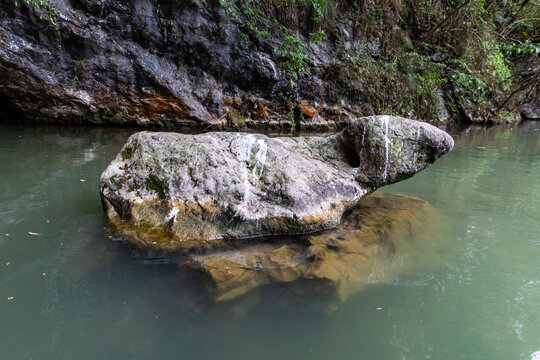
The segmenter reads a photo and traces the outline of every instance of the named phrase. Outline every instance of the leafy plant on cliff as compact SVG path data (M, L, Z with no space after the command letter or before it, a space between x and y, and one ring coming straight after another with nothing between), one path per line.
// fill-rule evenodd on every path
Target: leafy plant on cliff
M327 68L324 77L335 78L337 82L333 94L338 98L349 98L365 105L366 115L373 114L390 114L425 119L434 119L437 115L437 109L434 105L440 101L437 97L437 88L442 85L444 80L442 76L443 65L430 62L429 57L413 52L401 52L393 61L385 62L380 62L357 55L352 57L345 54L339 63Z
M434 94L444 89L449 107L457 117L462 115L462 107L472 103L479 115L475 118L485 121L507 121L509 113L516 109L523 85L518 84L517 78L511 71L508 57L540 52L537 42L539 36L540 0L366 0L354 2L345 1L355 13L353 19L354 33L369 41L378 43L382 52L377 59L370 61L349 61L350 56L345 51L342 75L334 70L334 75L340 80L343 88L348 88L349 98L360 99L370 104L376 112L385 111L428 119L433 118L434 112L421 107L433 107L442 100ZM342 93L344 89L336 89Z
M22 0L27 4L33 6L39 13L40 20L44 18L44 16L48 16L48 20L57 28L56 21L57 21L56 17L58 13L57 9L55 7L51 7L48 1L42 0ZM15 6L19 6L18 1L14 1ZM41 8L45 10L45 13L41 12Z
M306 54L306 44L298 36L293 34L292 29L298 26L299 20L298 11L309 14L309 21L318 24L323 24L333 18L336 12L336 6L333 0L220 0L222 6L230 16L238 19L242 18L248 20L242 22L240 26L261 40L271 40L270 34L274 34L281 39L280 45L274 48L274 53L278 55L278 62L282 69L291 79L296 80L301 75L309 72L309 65L312 61ZM310 34L309 39L315 44L321 42L325 35L324 29L319 28ZM244 34L243 40L249 39L249 34Z

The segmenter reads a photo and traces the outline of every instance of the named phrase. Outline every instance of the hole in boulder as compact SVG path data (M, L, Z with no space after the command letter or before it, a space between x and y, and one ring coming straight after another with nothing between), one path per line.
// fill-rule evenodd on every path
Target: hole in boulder
M360 159L355 149L350 147L344 147L343 152L346 163L350 165L352 168L356 168L360 166Z

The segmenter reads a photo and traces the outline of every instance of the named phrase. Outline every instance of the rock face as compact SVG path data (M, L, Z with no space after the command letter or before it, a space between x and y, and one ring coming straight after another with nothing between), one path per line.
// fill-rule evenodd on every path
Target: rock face
M528 102L523 104L521 107L521 112L522 116L526 119L536 120L540 120L540 91L537 90L532 93L532 100Z
M361 198L378 187L408 178L431 164L453 148L453 140L447 133L427 124L397 117L379 116L358 119L350 122L341 133L326 137L271 138L263 135L236 133L210 133L198 135L141 132L131 136L120 153L101 175L100 190L105 210L112 225L136 244L145 247L174 250L226 245L227 239L244 238L266 235L307 233L335 227L339 224L342 214L356 205Z
M193 264L209 278L208 290L215 300L220 301L233 299L261 286L279 283L290 283L294 291L321 293L326 294L335 299L342 300L371 284L390 280L418 262L417 255L426 251L427 244L423 243L421 234L437 219L434 210L426 201L398 194L376 194L364 198L355 209L345 217L343 222L335 229L312 235L307 235L300 238L287 238L275 243L233 244L229 250L192 256Z
M526 96L522 105L521 104L520 113L524 119L533 120L540 120L540 87L539 83L540 75L540 54L528 54L520 57L516 63L513 70L521 75L521 81L524 85Z
M401 86L374 87L361 80L371 73L369 64L375 65L374 74L384 70L396 53L409 52L420 38L410 30L419 28L414 17L407 16L407 7L396 7L395 18L409 18L413 23L387 22L387 14L371 1L360 6L354 1L328 2L337 5L335 17L321 23L313 19L313 12L296 0L288 12L279 9L280 1L268 2L268 19L262 21L278 20L291 25L286 34L297 36L300 46L293 46L282 30L280 35L272 25L267 29L247 14L249 6L242 8L243 1L193 0L69 0L25 1L6 0L0 4L0 121L19 119L36 123L84 124L112 124L175 128L211 126L215 130L249 127L278 129L300 126L305 129L337 129L348 119L389 110L411 113L410 106L398 106L402 99L415 95L415 101L422 103L411 116L420 117L427 121L446 121L450 109L452 119L462 115L443 103L452 100L438 91L425 98L416 96L426 91L403 93L409 87L418 87L417 81L406 80L415 73L401 75L397 73L385 78L395 82L397 77ZM463 103L463 114L471 121L487 121L474 112L478 105ZM319 43L313 39L314 30L324 29L328 35ZM450 54L433 54L432 60L444 64ZM239 15L232 16L225 8L233 2ZM392 38L395 48L386 49L385 37ZM399 66L401 73L410 67L406 61ZM430 102L439 104L426 114L421 108L430 109ZM365 27L366 21L374 25L368 31ZM293 12L298 21L288 18Z
M242 127L246 125L269 128L290 127L290 106L299 104L299 99L308 99L310 106L327 101L322 97L323 73L298 79L292 89L289 76L279 67L280 55L273 50L279 48L283 40L272 34L272 38L258 38L241 26L243 21L231 18L217 0L158 1L146 0L48 0L39 6L33 1L3 1L0 7L0 113L34 122L73 124L117 124L175 128L212 126L216 129ZM302 121L318 126L335 128L335 122L343 121L346 110L335 111L330 104ZM316 65L335 59L335 46L329 42L306 49ZM251 36L255 41L245 40Z

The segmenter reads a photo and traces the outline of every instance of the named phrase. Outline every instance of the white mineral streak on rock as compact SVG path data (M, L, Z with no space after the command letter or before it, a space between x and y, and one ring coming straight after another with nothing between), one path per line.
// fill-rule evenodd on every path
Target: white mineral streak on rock
M266 63L267 63L272 70L274 78L278 76L278 70L274 62L268 57L261 53L259 53L260 58Z
M362 158L362 154L364 149L364 145L366 130L366 126L363 127L363 132L361 144L361 148L358 154L358 158L360 162Z
M363 147L364 144L366 131L366 126L364 126L363 130L362 141L361 143Z
M247 209L249 205L249 201L251 197L251 184L249 180L249 172L248 168L251 157L252 149L256 142L256 137L250 134L245 137L239 139L240 143L239 160L242 162L248 162L247 166L242 166L243 192L243 197L242 204L238 207L245 213L247 213Z
M385 151L385 166L384 171L382 177L383 181L386 181L388 172L389 156L389 146L388 129L389 117L387 116L383 116L382 115L381 120L384 125L384 129Z
M416 142L418 143L420 138L422 126L421 128L420 124L417 128L417 133ZM414 153L414 158L413 163L415 164L417 163L418 153L416 150Z
M254 177L258 180L262 174L266 161L266 159L268 147L262 138L257 141L258 149L259 147L258 151L255 156L255 160L256 162L254 167L253 168L252 173Z
M255 165L253 168L252 173L255 182L255 186L258 187L259 183L259 179L263 173L266 162L268 147L263 139L257 140L258 150L255 156ZM264 207L259 203L257 203L256 208L256 213L259 213ZM256 224L256 228L259 229L260 227L259 219L257 217Z
M255 144L256 140L256 138L252 135L250 134L242 138L240 138L240 142L241 146L239 154L239 160L241 161L245 161L249 162L251 156L253 145Z
M163 223L167 223L168 222L172 219L176 217L176 216L179 212L179 209L177 207L173 207L171 211L169 212L165 218L164 217Z
M212 141L213 144L217 146L220 146L219 142L213 137L209 136L208 138L211 142Z

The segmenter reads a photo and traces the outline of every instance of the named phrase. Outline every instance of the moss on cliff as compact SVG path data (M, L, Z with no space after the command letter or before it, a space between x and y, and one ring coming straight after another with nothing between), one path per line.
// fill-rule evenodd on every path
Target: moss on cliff
M537 77L523 80L510 72L512 56L540 51L538 14L540 6L539 0L407 0L403 1L387 0L338 1L330 0L222 0L221 4L231 16L245 20L242 30L247 41L267 47L264 39L276 34L283 39L281 47L273 49L280 54L280 64L291 79L291 88L300 76L309 77L311 73L322 77L328 82L323 94L312 94L333 103L351 101L360 115L389 114L427 120L446 120L450 117L480 122L506 122L516 120L518 106L539 81ZM326 38L335 48L339 61L317 64L317 43Z

